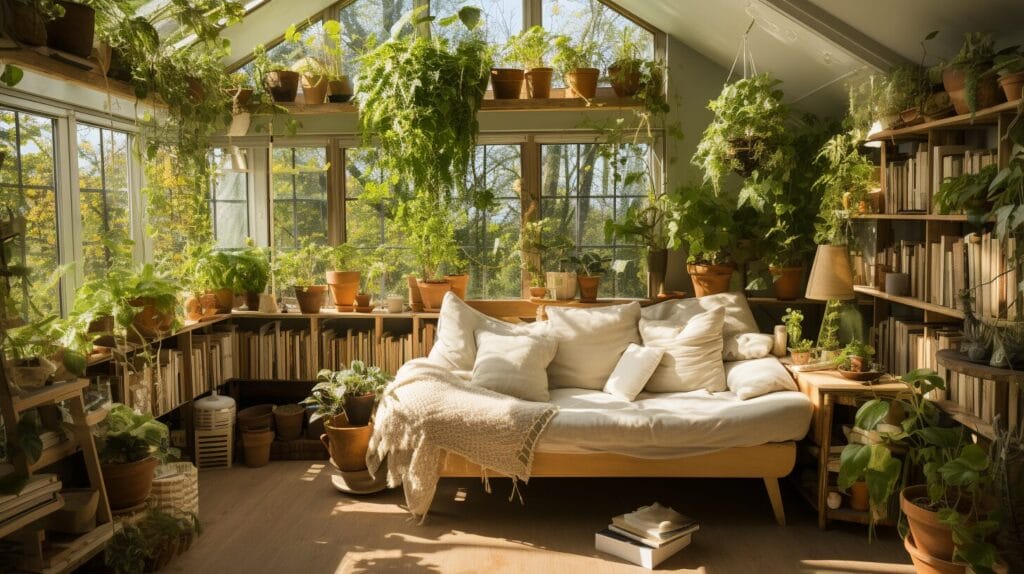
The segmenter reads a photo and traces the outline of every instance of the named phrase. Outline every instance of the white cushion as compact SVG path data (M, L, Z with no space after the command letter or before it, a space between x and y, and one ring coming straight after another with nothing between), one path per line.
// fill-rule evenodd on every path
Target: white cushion
M640 316L640 307L637 302L622 305L588 308L546 307L548 330L548 336L558 341L558 350L548 369L549 381L551 388L579 388L602 390L624 351L632 343L640 343L640 338L637 327Z
M725 361L736 361L762 358L770 355L774 342L774 337L768 334L754 333L743 333L724 338L723 357Z
M428 357L430 361L454 371L471 371L474 367L477 352L475 336L477 331L486 331L506 335L529 335L542 336L547 329L545 322L527 323L510 323L492 318L472 308L461 299L450 292L445 295L439 314L437 336Z
M628 401L633 401L647 383L654 371L660 363L665 349L653 347L646 347L635 344L630 344L620 359L604 387L603 391Z
M793 391L798 390L797 386L789 372L775 357L767 357L758 359L733 362L725 366L727 383L729 389L739 398L744 400L779 391Z
M476 344L477 350L471 383L507 395L525 400L543 402L549 399L547 368L555 354L557 345L555 341L547 338L524 335L502 335L484 330L476 331Z
M640 320L640 330L645 346L663 348L665 352L660 363L645 388L649 392L677 392L705 389L711 392L723 391L727 389L722 358L722 331L726 309L720 307L697 314L681 325L676 319L662 320Z
M766 356L771 352L771 342L766 349L763 345L753 346L746 342L736 340L739 335L759 333L759 329L745 297L741 292L728 292L695 298L673 299L644 308L642 312L642 318L650 320L674 320L683 325L695 315L717 307L722 307L726 310L722 336L725 344L723 355L724 360L729 361L758 358Z

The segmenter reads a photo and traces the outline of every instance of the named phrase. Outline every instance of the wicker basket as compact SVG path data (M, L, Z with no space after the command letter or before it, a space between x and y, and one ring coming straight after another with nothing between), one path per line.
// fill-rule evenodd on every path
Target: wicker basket
M150 497L149 506L173 515L183 517L191 515L198 516L199 510L198 475L197 468L190 463L183 462L161 465L157 470Z

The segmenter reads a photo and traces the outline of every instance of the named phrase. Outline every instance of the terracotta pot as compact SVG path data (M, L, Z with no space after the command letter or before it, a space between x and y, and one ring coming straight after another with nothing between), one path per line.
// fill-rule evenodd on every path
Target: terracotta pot
M343 103L347 102L352 98L353 92L353 88L350 79L346 76L342 76L337 79L328 81L328 101L332 103Z
M355 296L355 307L357 311L362 312L372 312L371 300L372 302L372 295L365 293L360 293Z
M211 292L207 292L199 296L200 303L202 308L202 312L204 316L209 316L217 313L217 297Z
M307 314L318 314L323 306L325 297L327 290L327 286L323 285L314 285L310 286L292 286L301 312Z
M424 308L421 293L419 289L418 280L413 276L407 276L408 298L410 302L410 309L414 312L422 312Z
M594 98L596 94L599 71L597 68L579 68L566 73L565 78L568 92L567 97L581 97L586 99L590 99Z
M971 113L967 103L966 84L966 75L963 69L955 66L950 66L943 70L942 78L944 87L949 96L958 115ZM979 78L976 90L977 111L996 105L1002 101L1004 94L1000 90L995 76L990 74ZM919 538L917 543L921 544Z
M964 574L967 570L967 565L962 563L956 563L929 555L918 547L912 534L908 534L903 542L906 550L911 557L917 574Z
M362 426L368 424L372 416L376 399L376 395L372 393L367 393L362 395L354 395L346 394L344 398L343 406L348 422L354 426Z
M795 351L790 348L790 353L793 364L798 365L803 365L808 363L810 359L811 351Z
M866 364L865 358L860 356L850 356L850 372L863 372Z
M359 290L361 275L359 271L328 271L326 274L326 281L331 291L335 306L337 310L350 310L354 303L356 294Z
M580 295L579 300L582 302L592 303L597 301L599 287L601 276L591 276L577 275L577 279Z
M33 3L23 3L15 1L6 3L11 10L12 20L10 27L10 32L16 41L31 46L41 46L47 44L47 25L42 15Z
M547 294L547 287L530 287L529 290L531 298L540 299L544 298Z
M114 330L115 324L113 316L106 316L94 320L89 323L87 332L91 334L109 334Z
M436 311L440 309L445 294L452 289L451 283L447 280L437 281L427 281L419 280L417 283L421 298L424 310L429 311Z
M168 331L173 323L174 317L174 311L158 311L152 298L145 297L129 301L130 306L142 308L135 315L132 322L134 328L138 333L144 337L155 337Z
M660 249L650 248L647 253L648 277L648 299L654 299L664 295L664 285L667 266L667 249Z
M186 320L192 321L196 321L202 318L203 314L202 304L199 297L192 295L186 299L183 306L184 308Z
M774 280L773 282L775 297L780 300L794 300L800 298L802 283L803 267L785 267L781 268L772 266L769 270Z
M619 97L631 97L637 94L640 89L641 75L640 62L636 60L626 60L628 61L616 62L608 68L608 73L611 85L615 93Z
M92 53L95 29L95 12L93 8L84 4L62 0L58 2L65 10L64 15L46 23L47 45L52 48L66 52L87 59Z
M255 292L246 292L244 296L246 308L250 311L257 311L259 308L260 297L261 293Z
M923 485L906 487L901 493L900 498L901 511L906 515L910 530L916 542L917 547L921 552L945 561L951 560L954 552L954 545L951 527L939 521L937 512L921 507L913 501L920 499L927 499L927 487Z
M160 462L154 457L150 457L140 461L121 464L110 464L100 465L109 504L112 510L126 509L142 504L150 494L155 470Z
M199 79L190 76L186 78L189 100L193 103L197 104L203 101L206 95L205 88Z
M237 420L239 431L250 431L257 430L272 429L274 424L274 405L270 404L260 404L240 410L237 414Z
M302 75L301 82L304 98L304 103L309 104L320 104L324 103L329 87L329 82L325 76L308 76Z
M276 70L265 73L264 82L265 87L271 94L275 102L294 102L297 93L300 77L299 73L289 70Z
M688 264L687 271L690 276L694 289L694 295L698 297L720 293L727 292L729 288L729 284L734 270L734 265L730 264L722 265Z
M215 298L215 309L218 314L229 314L234 306L235 298L235 294L231 288L214 289L213 294Z
M242 442L245 464L252 468L261 467L269 463L271 447L275 436L273 431L268 429L263 430L245 431L242 434Z
M465 300L470 278L469 274L457 274L455 275L445 275L445 279L451 284L451 290L461 299Z
M1024 91L1024 72L1016 72L1018 73L1009 74L999 77L998 82L1003 91L1007 101L1016 101L1022 99L1022 91Z
M870 509L869 493L867 485L865 481L857 481L849 488L850 498L849 505L853 510L862 511L866 511Z
M366 468L366 456L369 440L372 434L373 428L372 424L358 426L349 424L345 415L341 415L324 424L325 434L320 437L322 442L328 450L334 463L341 471L348 472L360 471Z
M495 99L518 99L520 96L524 79L524 72L522 69L506 68L492 68L490 72L490 80Z
M573 272L546 272L546 285L548 289L553 291L556 300L570 300L575 298L577 287L576 274Z
M912 107L904 110L900 112L900 118L904 126L911 126L925 121L923 116L922 116L918 107Z
M226 90L232 99L232 106L233 112L238 113L246 111L253 94L253 90L250 88L239 87Z
M532 68L524 73L528 98L545 99L550 97L550 91L553 73L553 69L548 67Z
M273 408L273 418L277 433L277 437L281 440L287 441L296 440L302 436L302 426L305 415L305 409L302 405L294 404L287 404L285 405L279 405Z

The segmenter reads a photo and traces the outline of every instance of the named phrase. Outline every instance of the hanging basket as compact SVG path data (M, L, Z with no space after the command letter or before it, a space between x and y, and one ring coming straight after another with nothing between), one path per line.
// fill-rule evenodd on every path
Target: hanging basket
M745 178L751 176L756 169L760 166L756 156L756 149L760 143L762 138L756 137L752 138L735 138L728 140L729 146L728 153L728 157L736 162L734 168L734 172Z

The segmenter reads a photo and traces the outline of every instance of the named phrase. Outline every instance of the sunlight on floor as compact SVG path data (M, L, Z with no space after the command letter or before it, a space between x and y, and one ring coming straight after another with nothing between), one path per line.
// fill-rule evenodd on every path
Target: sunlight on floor
M307 482L311 482L315 480L318 475L326 468L326 464L311 464L300 478L300 480Z
M881 563L877 562L867 562L843 560L801 560L801 572L809 574L831 574L835 573L864 574L914 574L915 570L912 565Z

